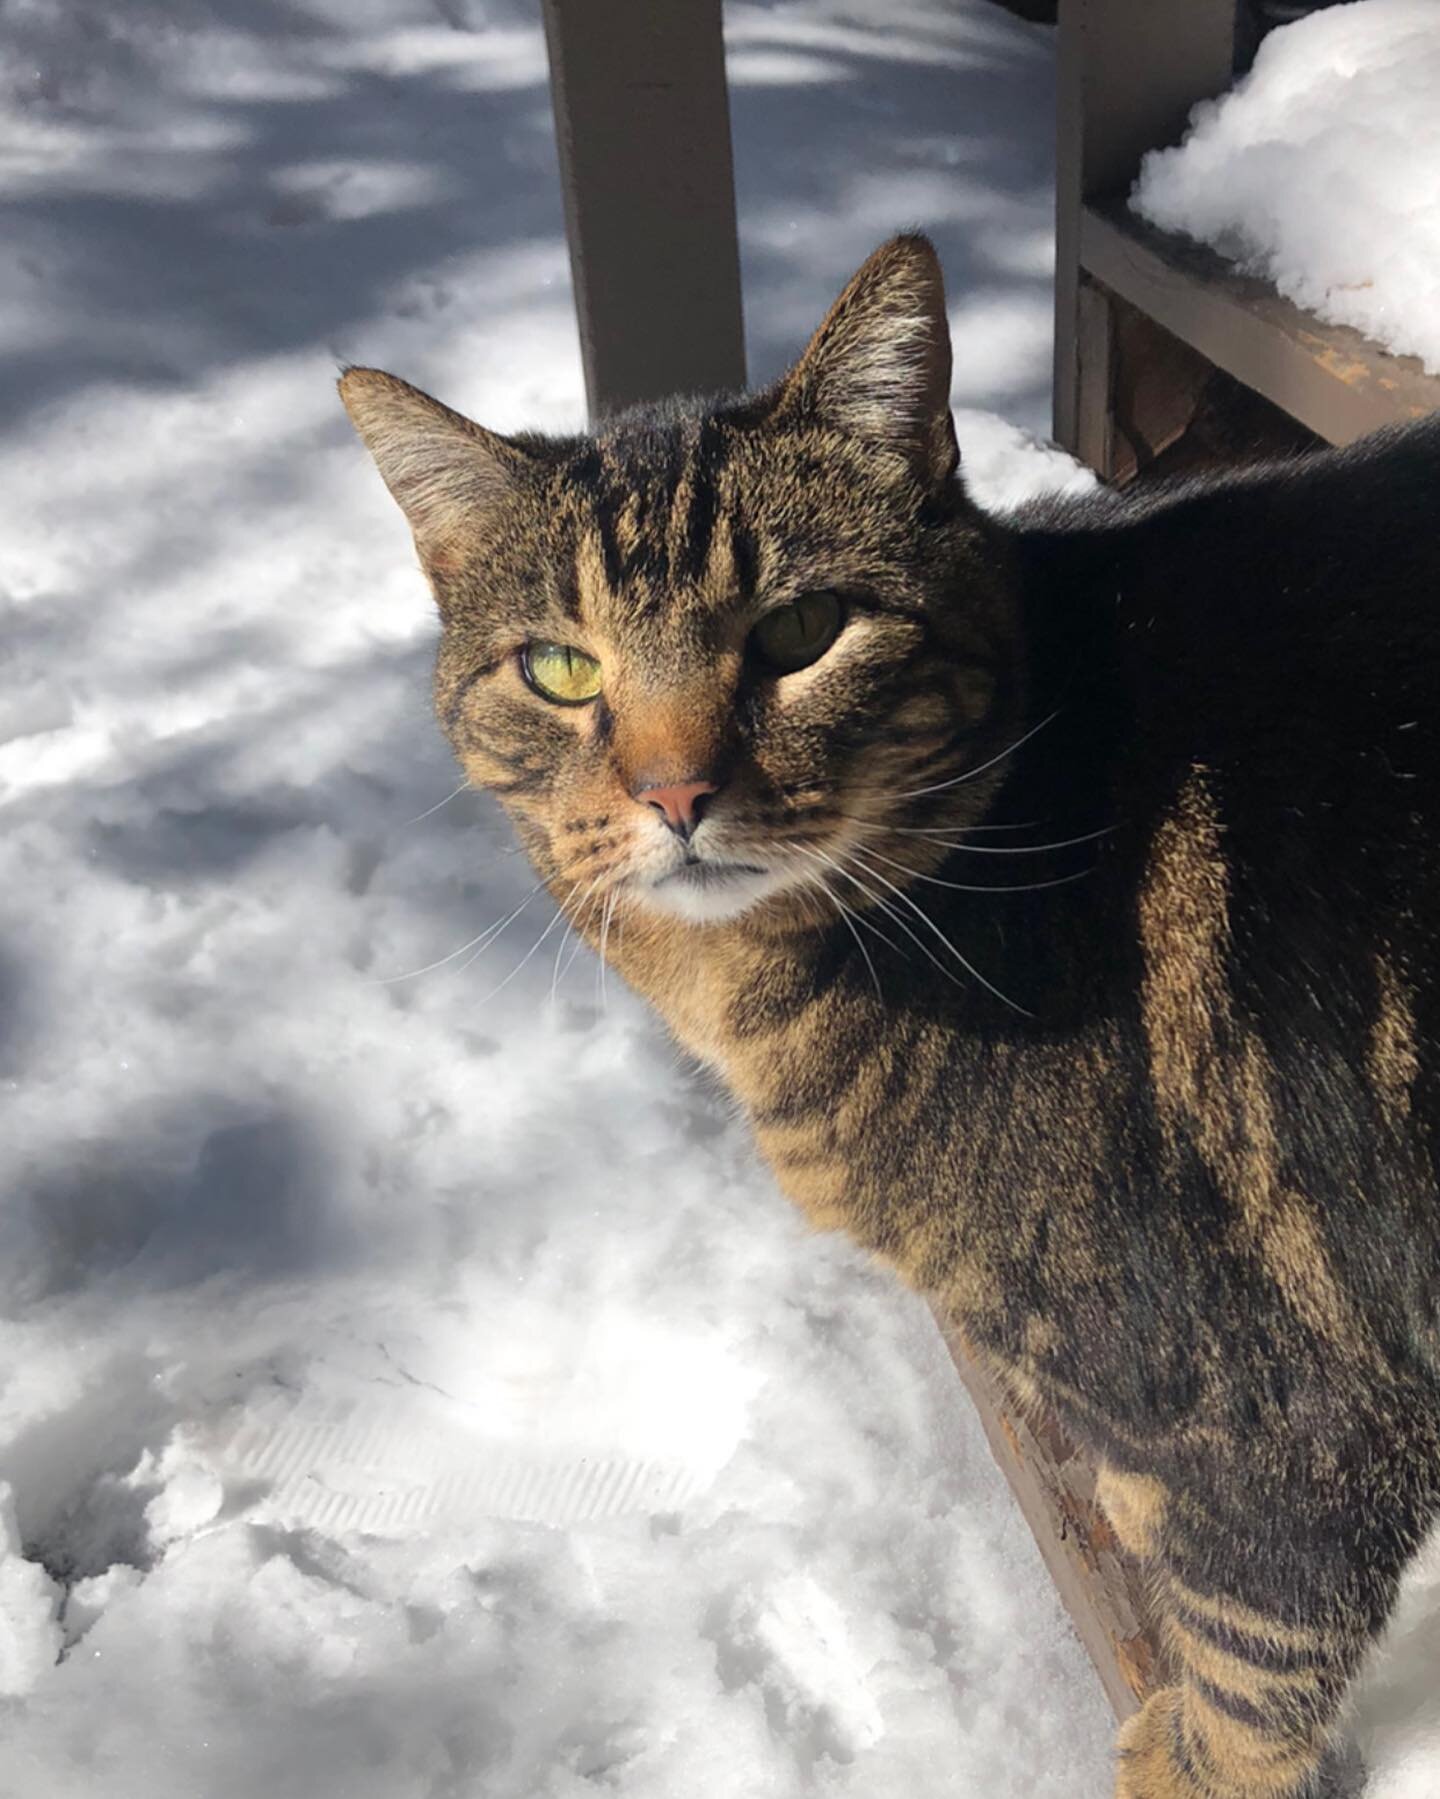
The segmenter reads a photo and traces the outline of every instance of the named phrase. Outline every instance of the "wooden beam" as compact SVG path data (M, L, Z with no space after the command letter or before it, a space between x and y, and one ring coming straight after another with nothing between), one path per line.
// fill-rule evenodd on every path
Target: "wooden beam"
M1005 1474L1061 1598L1119 1719L1136 1712L1148 1692L1162 1683L1160 1651L1141 1570L1125 1556L1095 1498L1095 1471L1052 1420L1027 1418L1011 1401L957 1328L937 1308L936 1317L958 1371L975 1404L994 1457Z
M1279 295L1268 283L1246 275L1206 247L1147 226L1119 202L1082 209L1078 257L1086 278L1126 301L1214 365L1261 394L1330 443L1343 444L1380 427L1440 410L1440 377L1428 375L1417 358L1391 355L1353 329L1325 324Z
M1110 480L1127 473L1118 466L1114 426L1116 331L1115 310L1104 290L1083 276L1076 289L1073 328L1073 389L1075 413L1067 446L1081 461Z
M1083 269L1078 295L1077 355L1081 406L1076 423L1075 454L1112 484L1122 485L1150 466L1188 432L1217 377L1211 363L1091 277Z
M543 0L569 248L589 406L593 419L665 395L742 388L745 376L737 234L720 0Z
M1145 151L1179 140L1191 106L1224 90L1231 82L1236 0L1060 0L1058 41L1056 271L1054 426L1057 441L1079 455L1082 418L1091 420L1108 398L1089 387L1092 368L1081 355L1082 330L1093 345L1097 328L1093 314L1082 321L1080 242L1082 209L1094 200L1128 192ZM1093 422L1084 428L1093 440Z

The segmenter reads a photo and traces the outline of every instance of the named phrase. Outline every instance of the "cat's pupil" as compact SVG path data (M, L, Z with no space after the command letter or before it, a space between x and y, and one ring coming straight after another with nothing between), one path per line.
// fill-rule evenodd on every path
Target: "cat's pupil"
M525 646L521 655L521 665L527 682L542 697L555 703L575 705L586 703L598 697L601 686L601 668L597 660L574 646L533 640Z

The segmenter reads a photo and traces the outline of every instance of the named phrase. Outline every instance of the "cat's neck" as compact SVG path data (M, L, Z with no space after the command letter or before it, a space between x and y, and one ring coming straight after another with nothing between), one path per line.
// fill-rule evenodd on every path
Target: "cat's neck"
M723 1076L733 1092L753 1111L761 1111L774 1100L775 1085L784 1078L782 1069L747 1051L759 1036L758 1019L786 993L792 1003L779 1009L799 1015L809 1009L813 969L826 953L825 938L813 929L744 921L698 926L634 912L620 929L612 928L604 952L632 987L656 1008L684 1048Z

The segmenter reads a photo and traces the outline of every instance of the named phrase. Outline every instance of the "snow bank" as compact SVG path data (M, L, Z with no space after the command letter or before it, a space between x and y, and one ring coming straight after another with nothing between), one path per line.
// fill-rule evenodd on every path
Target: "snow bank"
M388 364L498 425L573 426L582 410L538 19L531 8L455 0L296 0L284 7L30 0L0 9L7 190L0 564L0 1667L3 1799L410 1799L579 1795L1036 1799L1104 1790L1110 1757L1107 1710L919 1304L839 1241L813 1239L775 1192L723 1101L693 1078L643 1009L564 941L494 809L457 782L428 708L434 621L402 526L334 400L338 359ZM987 390L985 321L1034 317L1049 76L1043 40L988 9L947 4L889 9L792 4L736 10L738 131L756 369L796 344L876 237L915 218L929 168L958 309L976 319L961 394L1039 408L1049 342L1023 323ZM961 421L968 469L998 503L1075 472L991 419Z
M1225 97L1196 108L1184 143L1146 157L1131 205L1155 225L1190 234L1273 282L1284 295L1330 322L1353 326L1390 350L1417 355L1431 372L1440 374L1440 15L1433 0L1359 0L1311 15L1266 37L1250 75Z

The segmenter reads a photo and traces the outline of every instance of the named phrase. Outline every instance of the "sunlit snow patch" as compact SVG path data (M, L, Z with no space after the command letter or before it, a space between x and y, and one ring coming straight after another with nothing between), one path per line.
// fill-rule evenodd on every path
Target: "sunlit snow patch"
M1250 75L1222 99L1197 106L1184 143L1146 156L1131 205L1152 224L1194 236L1272 282L1282 294L1333 323L1352 326L1393 351L1416 354L1432 372L1440 372L1440 19L1432 0L1365 0L1316 12L1267 36Z
M247 1407L237 1423L214 1431L204 1448L222 1478L261 1481L269 1489L262 1510L273 1516L322 1528L396 1533L439 1519L499 1518L558 1526L604 1517L676 1510L710 1485L741 1437L756 1379L713 1339L683 1336L639 1317L605 1316L557 1337L551 1318L542 1331L527 1329L522 1307L516 1309L509 1338L491 1330L479 1342L472 1326L440 1327L413 1341L376 1340L339 1367L317 1367L298 1396L282 1391Z

